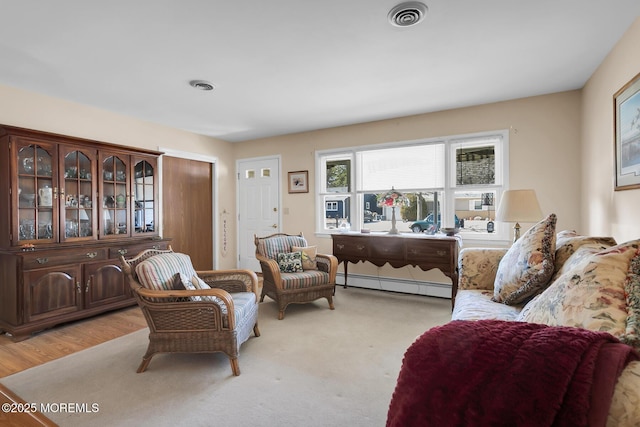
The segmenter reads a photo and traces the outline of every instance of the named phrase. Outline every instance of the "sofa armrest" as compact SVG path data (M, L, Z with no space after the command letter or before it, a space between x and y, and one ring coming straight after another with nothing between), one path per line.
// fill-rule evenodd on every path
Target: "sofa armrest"
M460 251L458 260L459 278L458 289L489 290L493 290L493 287L499 262L506 253L508 249L504 248L465 248Z

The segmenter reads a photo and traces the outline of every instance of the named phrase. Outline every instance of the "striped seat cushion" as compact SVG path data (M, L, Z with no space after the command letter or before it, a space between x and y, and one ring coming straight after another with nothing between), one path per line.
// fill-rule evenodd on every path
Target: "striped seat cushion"
M253 309L256 304L256 297L255 293L251 292L239 292L237 293L231 293L234 305L234 313L235 317L236 325L242 324L242 320L246 318L247 316Z
M288 253L294 251L291 249L295 246L300 247L304 247L308 246L305 238L298 236L279 236L265 239L261 239L258 244L258 253L269 258L277 261L278 255L280 253Z
M153 256L149 258L137 265L135 270L139 281L142 286L148 289L159 290L172 290L174 277L176 273L182 273L186 278L190 278L196 275L189 256L181 253L167 253Z
M323 271L317 270L306 270L308 271L293 273L281 273L284 290L297 289L301 289L329 283L329 274Z

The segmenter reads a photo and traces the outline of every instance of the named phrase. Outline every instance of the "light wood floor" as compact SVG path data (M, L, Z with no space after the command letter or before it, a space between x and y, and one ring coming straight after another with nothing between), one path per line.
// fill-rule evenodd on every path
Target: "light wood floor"
M39 333L24 341L14 342L5 335L0 335L0 378L16 373L21 371L65 356L113 339L137 331L147 326L139 307L134 306L113 312L59 326Z

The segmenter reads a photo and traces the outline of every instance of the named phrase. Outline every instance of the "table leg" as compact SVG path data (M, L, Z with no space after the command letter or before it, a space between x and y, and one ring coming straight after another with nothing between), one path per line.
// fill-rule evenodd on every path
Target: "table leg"
M348 261L345 260L343 263L344 265L344 284L343 286L345 290L347 287L348 266Z

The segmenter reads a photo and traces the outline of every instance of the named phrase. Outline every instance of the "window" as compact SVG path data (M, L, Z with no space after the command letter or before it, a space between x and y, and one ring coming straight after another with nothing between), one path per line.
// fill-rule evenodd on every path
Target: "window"
M317 190L318 205L323 209L317 213L317 232L332 232L341 221L348 221L353 231L367 228L373 231L388 231L391 227L391 208L378 207L377 196L393 188L403 193L409 200L409 205L395 211L398 231L436 233L441 227L457 227L464 238L507 239L508 228L495 223L496 203L508 183L508 130L488 133L456 136L316 152Z

